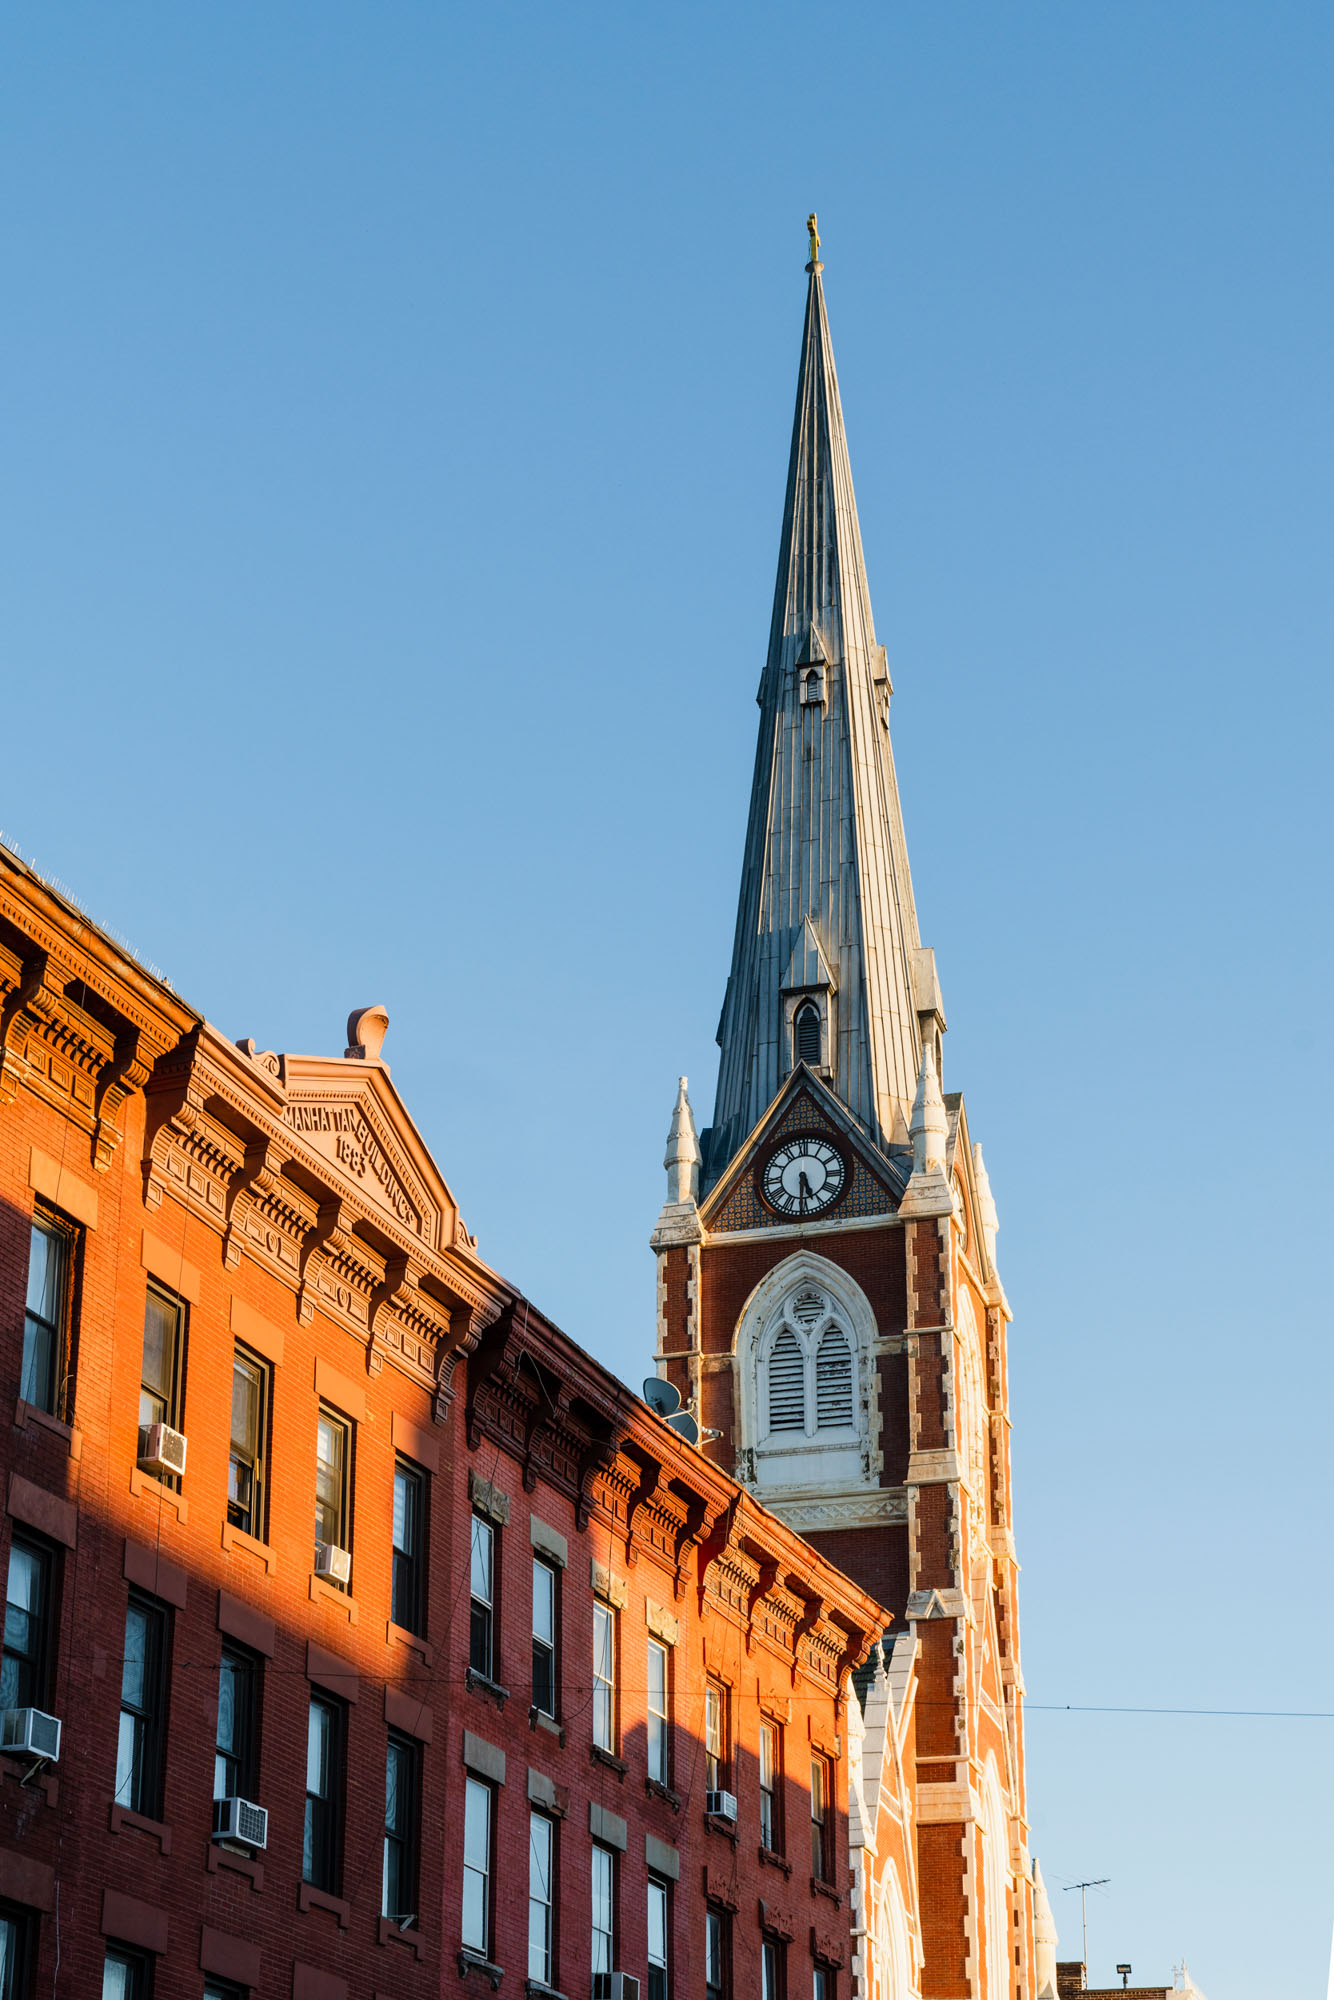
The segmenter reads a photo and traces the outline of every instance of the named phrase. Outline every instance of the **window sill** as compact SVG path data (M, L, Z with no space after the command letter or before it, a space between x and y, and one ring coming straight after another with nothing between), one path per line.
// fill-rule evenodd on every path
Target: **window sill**
M626 1762L599 1745L593 1743L590 1747L590 1760L613 1771L622 1782L629 1768Z
M147 1495L173 1508L180 1523L184 1524L188 1519L188 1504L183 1494L174 1490L163 1482L144 1472L136 1465L130 1470L130 1489L132 1496Z
M172 1848L172 1829L170 1825L123 1807L113 1801L109 1813L109 1829L112 1834L118 1834L127 1829L141 1832L157 1840L162 1856L170 1856Z
M309 1595L311 1602L324 1602L342 1614L350 1625L355 1626L358 1622L359 1612L356 1600L347 1592L312 1572L310 1576Z
M303 1913L315 1909L327 1911L337 1917L340 1929L347 1930L350 1922L350 1903L320 1890L303 1881L298 1888L298 1907Z
M502 1713L510 1695L509 1690L469 1666L465 1673L465 1684L470 1691L480 1694L484 1698L493 1702Z
M59 1781L54 1772L45 1769L38 1773L32 1771L20 1761L7 1756L0 1756L0 1773L16 1782L22 1788L43 1792L48 1806L57 1806L59 1794Z
M48 1432L61 1439L66 1445L69 1458L77 1463L82 1457L82 1435L79 1430L37 1406L30 1404L21 1398L17 1401L14 1421L16 1428L23 1429L31 1426Z
M277 1553L269 1545L232 1525L229 1521L224 1520L221 1530L221 1547L228 1554L238 1550L254 1557L263 1563L269 1575L277 1572Z
M235 1849L210 1841L206 1856L207 1873L215 1874L224 1868L246 1877L250 1880L253 1892L262 1892L264 1884L264 1866L258 1860Z
M785 1876L790 1877L792 1872L792 1862L777 1851L761 1845L758 1851L758 1857L761 1864L773 1867L782 1872Z
M738 1842L738 1830L734 1822L719 1815L706 1812L703 1817L706 1829L724 1836L735 1849Z
M681 1800L673 1791L656 1779L649 1777L645 1779L646 1794L650 1797L659 1799L669 1805L674 1814L679 1814L681 1807Z
M416 1634L390 1620L386 1625L386 1643L401 1645L410 1650L417 1652L428 1671L434 1669L435 1650L424 1637Z
M841 1908L843 1903L843 1896L832 1884L812 1875L810 1882L811 1892L819 1895L831 1901L837 1907Z
M530 1978L525 1980L525 1992L530 2000L566 2000L566 1996L553 1987L539 1981Z
M378 1920L377 1943L382 1946L390 1942L399 1942L412 1951L419 1962L425 1959L425 1941L417 1930L408 1930L382 1915Z
M463 1979L469 1972L476 1972L489 1980L492 1991L497 1991L504 1976L503 1969L479 1954L466 1949L460 1949L457 1955L458 1976Z
M535 1708L530 1708L528 1717L530 1729L539 1729L557 1738L561 1746L564 1747L566 1736L565 1728L553 1717L545 1712Z

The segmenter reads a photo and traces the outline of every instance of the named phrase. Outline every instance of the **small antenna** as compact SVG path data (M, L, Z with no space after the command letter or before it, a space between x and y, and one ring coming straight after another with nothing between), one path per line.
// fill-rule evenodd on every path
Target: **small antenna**
M1091 1888L1106 1886L1112 1878L1097 1878L1065 1885L1067 1892L1078 1890L1081 1895L1082 1941L1083 1964L1087 1968L1088 1959L1087 1948L1087 1891Z

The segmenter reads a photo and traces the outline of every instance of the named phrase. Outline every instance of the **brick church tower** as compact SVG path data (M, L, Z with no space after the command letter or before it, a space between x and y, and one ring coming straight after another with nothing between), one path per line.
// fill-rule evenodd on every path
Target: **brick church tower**
M961 1096L941 1093L944 1009L932 951L920 943L889 731L891 677L873 619L814 233L804 335L733 955L718 1033L721 1057L713 1124L697 1136L683 1078L667 1144L668 1196L652 1240L658 1261L658 1365L709 1432L704 1449L894 1613L881 1667L911 1693L912 1739L904 1777L913 1824L911 1879L864 1884L858 2000L1032 2000L1035 1983L1009 1444L1006 1299L995 1267L996 1211Z

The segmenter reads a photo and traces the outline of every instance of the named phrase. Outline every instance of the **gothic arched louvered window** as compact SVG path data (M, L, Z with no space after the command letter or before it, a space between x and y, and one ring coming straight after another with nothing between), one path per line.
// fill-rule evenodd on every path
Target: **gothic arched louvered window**
M821 1056L821 1025L819 1009L813 1002L806 1002L799 1008L794 1021L794 1050L796 1060L814 1067L819 1067Z
M846 1428L853 1424L852 1358L846 1335L836 1327L829 1327L821 1338L816 1359L816 1405L817 1429Z
M803 1355L796 1337L787 1329L777 1336L770 1353L768 1374L769 1394L769 1431L803 1431L805 1426L805 1368Z

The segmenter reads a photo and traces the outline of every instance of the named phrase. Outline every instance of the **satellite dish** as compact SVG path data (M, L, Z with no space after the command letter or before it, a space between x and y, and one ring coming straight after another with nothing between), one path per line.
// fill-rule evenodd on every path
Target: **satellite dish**
M686 1410L681 1409L668 1416L666 1420L669 1426L675 1430L691 1445L697 1446L700 1438L700 1430L696 1419Z
M681 1399L678 1391L672 1383L662 1377L654 1376L644 1380L643 1387L643 1397L653 1411L665 1420L681 1409Z

